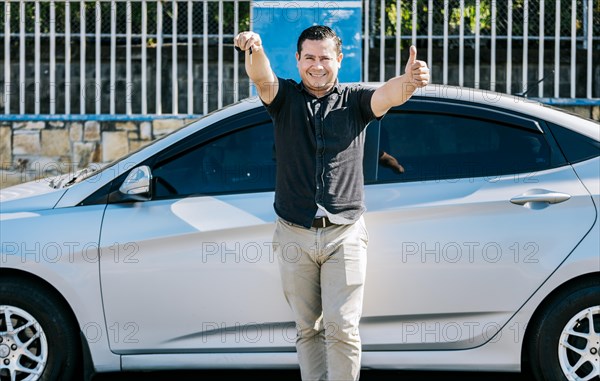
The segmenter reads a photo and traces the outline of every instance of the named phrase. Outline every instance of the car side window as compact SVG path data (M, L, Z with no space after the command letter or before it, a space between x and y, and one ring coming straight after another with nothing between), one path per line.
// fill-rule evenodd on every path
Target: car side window
M486 177L537 171L549 168L551 164L551 150L542 133L538 131L493 121L453 115L430 113L407 113L389 113L381 122L377 182L419 181L457 178Z
M233 132L187 150L156 164L153 169L154 185L154 198L168 198L195 195L208 195L249 192L270 191L274 189L275 183L275 162L273 128L271 123L266 123Z

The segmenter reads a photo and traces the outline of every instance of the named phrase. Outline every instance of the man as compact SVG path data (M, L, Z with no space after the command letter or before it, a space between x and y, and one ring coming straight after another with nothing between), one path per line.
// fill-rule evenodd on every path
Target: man
M246 52L245 68L274 122L277 169L274 207L278 217L274 239L285 297L293 312L298 330L296 345L303 380L358 380L360 371L361 345L358 326L362 311L368 235L362 215L364 211L362 163L365 127L371 120L381 118L391 107L403 104L417 88L425 86L429 79L429 70L425 62L416 60L416 48L412 46L404 75L393 78L377 89L363 86L340 84L337 79L342 60L341 41L331 28L324 26L312 26L302 32L298 39L296 56L301 82L279 78L272 70L259 35L252 32L242 32L234 38L234 47Z

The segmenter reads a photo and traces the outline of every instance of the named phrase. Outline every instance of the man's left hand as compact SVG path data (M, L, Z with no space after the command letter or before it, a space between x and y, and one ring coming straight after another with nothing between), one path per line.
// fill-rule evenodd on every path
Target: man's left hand
M410 47L410 55L405 68L405 74L409 80L408 82L419 88L426 86L429 82L430 76L428 67L426 61L417 60L417 50L414 45Z

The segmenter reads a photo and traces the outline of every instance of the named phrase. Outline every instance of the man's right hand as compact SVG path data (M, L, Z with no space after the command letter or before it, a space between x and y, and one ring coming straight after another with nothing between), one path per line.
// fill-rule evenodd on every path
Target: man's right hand
M256 33L250 31L246 31L240 33L234 37L234 47L245 52L245 68L249 78L255 85L258 94L265 104L270 104L275 97L278 91L278 79L272 70L268 59L263 48L261 37Z
M253 53L259 51L262 47L262 42L259 34L250 31L246 31L238 34L234 39L234 46L238 48L243 51L246 51L252 48Z

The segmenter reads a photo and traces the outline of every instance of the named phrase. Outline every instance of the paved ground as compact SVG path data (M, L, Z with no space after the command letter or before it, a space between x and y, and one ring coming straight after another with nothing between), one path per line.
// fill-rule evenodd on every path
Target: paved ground
M95 377L94 381L187 381L235 380L284 381L300 381L299 371L245 370L222 370L220 371L168 372L130 373L107 374ZM507 373L465 372L424 372L402 371L371 371L361 372L361 381L441 381L531 381L521 374Z

